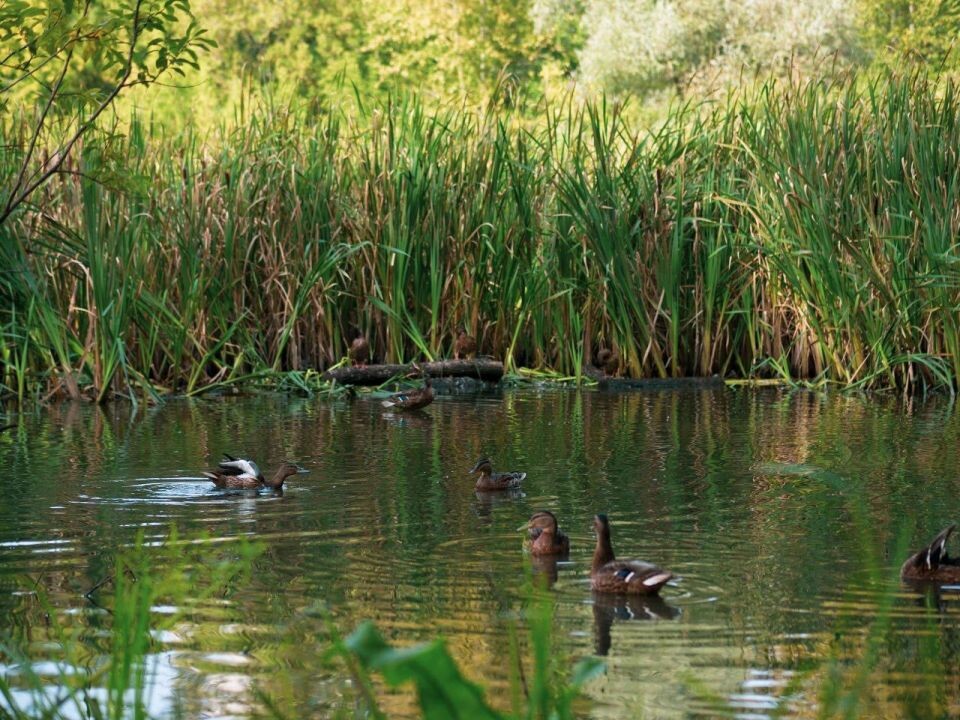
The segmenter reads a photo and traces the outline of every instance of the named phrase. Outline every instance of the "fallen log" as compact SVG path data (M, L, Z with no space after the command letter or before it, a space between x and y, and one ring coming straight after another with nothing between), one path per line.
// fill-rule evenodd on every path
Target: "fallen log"
M471 360L447 360L432 362L421 362L417 365L430 377L468 377L490 382L499 382L504 372L502 363L494 360L482 358ZM395 377L401 377L415 371L412 365L383 364L376 365L341 367L327 371L323 375L324 379L348 385L379 385Z

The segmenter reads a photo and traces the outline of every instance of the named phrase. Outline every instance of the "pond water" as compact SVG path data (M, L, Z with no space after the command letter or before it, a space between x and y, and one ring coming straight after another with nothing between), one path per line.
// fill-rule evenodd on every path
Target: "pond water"
M493 705L509 708L511 629L528 603L530 566L517 528L537 509L553 510L573 542L569 561L535 571L556 573L553 643L566 658L603 655L607 671L589 686L578 712L590 718L724 716L748 718L814 716L860 682L862 716L946 716L960 709L960 624L955 593L921 596L896 580L903 554L960 516L957 412L945 397L917 404L815 393L717 388L621 392L536 389L440 396L422 415L390 415L373 400L317 400L268 395L170 402L158 407L59 405L27 417L0 436L0 624L27 648L38 669L59 660L35 588L95 652L103 651L103 611L82 595L111 572L115 555L143 527L149 539L164 539L173 523L186 538L202 532L219 541L210 552L229 553L239 537L256 537L266 547L243 586L201 602L159 640L151 661L159 679L150 710L161 716L246 717L262 708L255 687L297 716L327 716L350 698L342 667L327 662L324 623L309 610L323 604L344 633L369 618L400 646L442 636L469 678L483 684ZM596 511L609 513L617 555L654 561L677 574L659 601L613 600L592 595L586 578L594 541L589 522ZM252 455L266 472L288 457L312 471L292 478L282 497L223 493L199 476L225 452ZM500 468L527 471L522 493L476 495L468 469L484 453ZM381 690L382 707L393 717L415 715L411 693Z

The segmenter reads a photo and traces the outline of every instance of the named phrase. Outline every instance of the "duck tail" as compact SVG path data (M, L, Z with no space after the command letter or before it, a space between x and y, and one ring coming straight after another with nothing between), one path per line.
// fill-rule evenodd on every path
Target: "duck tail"
M924 565L928 570L938 568L940 564L947 559L946 544L950 536L956 528L956 524L952 524L939 533L933 541L923 550L919 554L923 561Z
M653 592L657 591L669 581L674 575L668 571L661 571L642 580L642 584Z
M394 401L390 400L383 400L381 403L383 407L388 408L394 407L395 405Z
M219 484L220 478L215 473L207 471L202 471L202 475L209 479L214 483Z

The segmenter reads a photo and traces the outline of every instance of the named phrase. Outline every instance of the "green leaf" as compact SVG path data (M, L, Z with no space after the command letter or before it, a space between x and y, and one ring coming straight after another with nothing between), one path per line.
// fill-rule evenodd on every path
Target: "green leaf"
M604 673L606 667L603 661L596 657L586 657L577 662L572 673L570 683L573 688L578 689L582 688L586 683L598 677Z
M455 720L459 718L466 720L503 720L503 716L492 709L485 703L481 689L463 677L441 640L404 649L395 649L390 646L371 622L365 622L345 640L346 647L355 654L366 668L380 671L389 685L396 686L412 680L416 686L421 709L426 720Z

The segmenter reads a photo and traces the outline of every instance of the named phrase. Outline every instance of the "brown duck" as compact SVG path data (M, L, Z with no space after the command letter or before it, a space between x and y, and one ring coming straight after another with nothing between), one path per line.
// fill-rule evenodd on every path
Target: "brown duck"
M616 350L605 348L601 348L598 352L596 358L596 366L604 371L607 375L611 375L615 374L619 366L619 355Z
M960 560L948 556L945 548L947 540L956 528L956 524L952 524L937 535L930 544L914 554L905 561L901 568L901 578L906 581L915 581L937 583L960 583Z
M221 488L265 489L281 490L287 477L309 471L290 462L286 462L281 465L270 479L265 478L255 462L247 459L237 458L225 453L225 460L219 463L217 470L203 472L203 475L210 479L216 487Z
M490 460L482 457L469 472L480 474L475 485L475 490L482 491L494 491L518 488L526 476L526 472L518 472L514 471L501 473L494 472Z
M358 334L352 342L348 350L348 356L353 364L362 367L366 365L370 357L370 348L369 343L366 338L362 334Z
M478 346L475 338L467 333L463 325L458 326L457 335L454 345L454 359L458 359L475 354Z
M672 573L647 562L635 560L616 560L611 544L609 519L603 514L597 514L594 519L594 528L597 539L591 570L591 585L593 590L607 593L648 595L657 593L664 584L673 577Z
M415 410L425 407L434 401L434 394L429 376L425 375L422 370L418 365L414 364L413 367L417 372L410 375L410 377L416 377L418 374L424 378L424 386L419 389L415 389L394 394L387 399L382 401L382 406L402 411Z
M532 515L526 526L530 541L530 553L536 556L559 555L565 555L569 553L569 537L559 530L556 518L550 511L538 511Z

